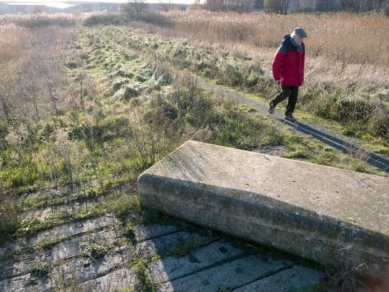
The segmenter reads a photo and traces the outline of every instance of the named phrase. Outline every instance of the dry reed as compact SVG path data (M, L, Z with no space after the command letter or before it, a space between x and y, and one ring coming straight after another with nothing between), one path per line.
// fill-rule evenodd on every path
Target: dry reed
M308 33L307 45L309 43L308 57L313 58L320 56L325 57L333 61L340 61L349 64L372 64L389 66L389 57L387 53L389 49L389 39L385 38L389 24L389 18L378 15L367 15L363 16L343 13L333 14L299 14L286 16L271 14L239 14L228 12L222 12L218 13L201 10L195 10L186 12L178 11L163 12L174 26L174 33L178 36L184 36L211 42L239 42L253 47L274 48L278 46L283 36L291 32L294 27L301 26L305 28Z
M14 24L10 23L6 24L0 24L0 36L1 34L0 43L0 64L11 59L16 58L22 56L25 43L28 41L28 32L26 29Z
M213 12L197 10L162 12L170 26L166 27L159 27L142 23L142 27L167 37L183 38L192 43L233 55L239 57L251 58L253 63L260 65L261 69L270 80L271 76L271 63L277 48L280 44L283 36L291 32L294 27L301 26L307 31L308 37L305 41L307 54L305 76L305 83L301 90L301 108L317 113L319 108L331 107L334 101L351 100L357 104L361 101L369 103L375 107L375 116L370 118L369 126L373 132L383 135L387 135L387 114L389 102L389 54L389 39L385 37L389 26L389 18L375 14L360 15L343 13L329 14L306 14L282 15L258 13L246 14L239 14L231 12ZM335 112L323 116L336 119L339 113ZM271 97L273 93L266 91L261 93Z
M229 12L211 12L202 10L184 11L178 11L162 12L172 26L164 28L150 26L149 29L160 34L170 37L186 38L190 41L241 56L247 56L253 58L254 62L260 63L265 71L270 71L270 65L276 49L280 44L284 35L290 33L295 26L303 26L307 32L309 37L305 40L307 53L306 68L306 85L309 89L326 87L329 83L333 83L335 87L346 88L352 88L353 93L364 96L364 92L386 94L385 88L388 83L389 52L389 39L384 37L389 26L389 18L378 15L356 15L343 13L333 14L297 14L293 15L257 14L240 14Z

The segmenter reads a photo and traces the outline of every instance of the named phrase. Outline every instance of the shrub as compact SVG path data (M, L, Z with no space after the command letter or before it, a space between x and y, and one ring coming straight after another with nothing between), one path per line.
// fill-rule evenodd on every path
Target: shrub
M57 25L63 27L67 27L74 26L76 22L75 21L73 17L65 14L47 15L49 14L32 14L34 15L29 15L25 17L19 17L15 18L15 23L23 27L34 29L35 29L51 25Z
M125 21L141 20L141 18L148 6L148 4L143 0L132 0L132 2L120 5L119 8L120 13Z
M140 20L157 26L164 27L170 26L171 24L169 20L165 15L158 13L144 13L140 18Z
M122 21L120 16L116 14L110 13L104 13L102 14L93 14L85 19L84 18L83 25L86 26L106 25L117 25L121 24Z

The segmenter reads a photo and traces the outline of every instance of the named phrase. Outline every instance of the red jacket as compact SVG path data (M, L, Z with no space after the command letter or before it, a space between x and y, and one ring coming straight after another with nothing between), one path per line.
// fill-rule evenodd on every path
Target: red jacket
M304 81L305 50L305 46L306 45L302 44L300 50L294 44L291 39L291 35L286 35L283 40L281 46L279 47L272 64L272 68L273 76L274 80L280 80L280 84L284 86L301 86Z

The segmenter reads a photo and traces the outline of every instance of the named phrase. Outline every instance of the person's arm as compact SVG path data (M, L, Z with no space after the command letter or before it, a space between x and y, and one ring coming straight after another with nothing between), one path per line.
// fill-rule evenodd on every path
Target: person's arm
M281 75L281 69L286 55L285 54L283 51L283 46L280 46L280 47L277 52L272 63L272 68L273 78L275 83L278 84L280 83Z

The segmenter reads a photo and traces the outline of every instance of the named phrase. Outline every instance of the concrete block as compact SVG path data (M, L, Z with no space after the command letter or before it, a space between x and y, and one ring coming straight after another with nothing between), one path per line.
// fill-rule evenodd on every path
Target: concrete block
M138 189L142 205L203 226L272 247L327 265L343 267L355 271L358 275L375 280L389 282L389 212L389 178L359 173L256 153L192 141L188 141L159 162L144 172L138 179Z

